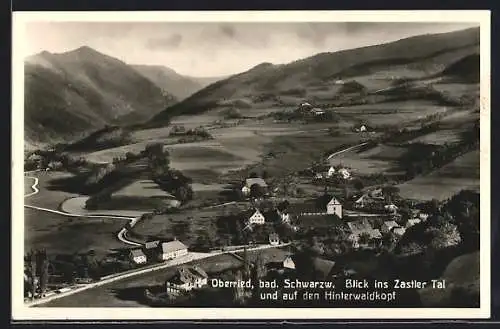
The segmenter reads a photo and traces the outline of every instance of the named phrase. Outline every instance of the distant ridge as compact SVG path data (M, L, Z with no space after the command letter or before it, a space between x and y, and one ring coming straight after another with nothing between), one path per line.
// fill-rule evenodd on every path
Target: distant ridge
M310 93L320 89L329 90L332 98L336 93L335 82L343 76L352 77L384 71L394 70L418 72L421 76L437 74L450 65L468 56L479 54L479 28L471 28L463 30L445 33L420 35L383 44L328 53L322 53L286 64L274 65L270 63L262 63L247 71L216 82L199 91L182 101L169 107L152 119L151 124L160 125L164 122L168 122L172 116L195 114L219 108L226 104L242 100L251 106L244 111L250 111L255 107L265 108L280 106L293 105L308 97ZM403 75L395 78L407 78Z

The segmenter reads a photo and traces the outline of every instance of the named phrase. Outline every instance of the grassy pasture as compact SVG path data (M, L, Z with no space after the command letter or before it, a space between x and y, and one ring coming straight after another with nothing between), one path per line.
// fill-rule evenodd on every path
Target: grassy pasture
M480 170L479 155L479 150L475 150L467 153L459 157L452 162L427 175L420 176L413 179L400 185L400 195L405 198L421 200L430 200L434 198L440 200L446 199L457 193L463 189L479 189L479 174Z
M339 107L334 110L341 115L346 115L368 123L372 125L402 125L418 119L421 119L431 114L444 113L449 112L449 107L433 104L435 103L429 101L413 100L414 101L400 102L392 102L376 104L367 104L344 107Z
M24 222L25 228L24 241L25 251L34 248L46 248L48 253L69 253L85 251L93 249L97 252L102 252L107 253L110 249L117 248L123 248L125 245L117 239L116 235L126 223L126 220L108 219L103 219L73 218L26 208L25 211Z
M175 197L169 193L162 190L160 188L156 183L149 179L143 179L141 180L135 180L130 184L118 190L113 193L113 197L133 197L137 196L146 197L171 198Z
M62 201L68 198L76 196L75 194L64 192L51 187L52 182L57 179L60 179L73 176L69 173L57 172L39 172L30 174L34 177L38 177L39 181L37 187L40 192L24 199L25 204L52 209L57 209ZM24 176L25 186L29 184L29 189L25 191L28 193L32 191L31 186L34 182L31 178Z
M339 165L346 166L352 169L354 174L363 175L367 175L384 172L387 173L396 168L398 158L402 156L406 152L406 148L386 145L380 145L361 152L354 150L342 153L330 159L329 163L334 166Z

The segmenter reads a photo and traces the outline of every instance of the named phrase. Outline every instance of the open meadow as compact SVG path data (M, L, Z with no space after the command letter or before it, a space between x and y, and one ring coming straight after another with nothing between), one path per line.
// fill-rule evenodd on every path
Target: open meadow
M419 176L409 181L399 185L400 191L400 195L405 198L420 200L432 200L430 199L444 200L464 189L479 190L479 182L480 165L479 150L475 150L467 153L457 158L452 162L426 175Z
M24 237L24 244L25 250L45 248L49 254L63 254L88 251L93 249L97 252L107 253L114 248L122 248L127 246L117 239L117 234L124 225L126 224L127 220L99 218L67 217L62 215L25 208L24 217L25 232Z

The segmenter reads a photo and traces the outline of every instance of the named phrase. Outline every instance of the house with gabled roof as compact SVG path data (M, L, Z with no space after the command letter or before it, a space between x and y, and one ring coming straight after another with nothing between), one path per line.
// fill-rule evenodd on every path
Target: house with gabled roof
M381 229L382 233L387 233L391 232L392 229L400 226L394 221L386 221L382 224Z
M265 218L261 211L259 209L255 208L253 214L248 218L247 223L249 225L261 225L265 223Z
M167 242L163 242L160 246L160 252L159 257L160 261L164 261L176 258L182 256L187 255L188 253L188 247L180 241L175 239L175 240Z
M366 218L361 220L357 220L353 221L347 223L350 231L349 239L352 243L354 247L359 246L359 239L361 235L366 234L372 239L379 239L383 237L379 229L374 229L370 222Z
M130 249L129 256L130 260L134 262L136 264L143 264L147 262L147 258L143 251L140 249L132 249L131 251Z
M208 275L201 267L194 265L196 266L184 266L180 267L174 275L165 282L166 291L174 294L178 294L180 292L185 292L201 288L207 285L208 279Z
M278 234L275 233L271 233L269 236L269 243L272 245L278 245L280 243L280 239Z
M328 203L326 207L327 209L326 213L332 215L330 214L334 214L336 215L340 218L342 218L342 204L334 197L332 197L332 198Z

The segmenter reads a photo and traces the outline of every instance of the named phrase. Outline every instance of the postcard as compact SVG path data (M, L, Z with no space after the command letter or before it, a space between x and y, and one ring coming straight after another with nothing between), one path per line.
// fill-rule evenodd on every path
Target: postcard
M60 320L347 319L454 319L489 318L490 310L490 11L450 11L435 11L61 12L13 12L13 57L12 312L14 320Z

